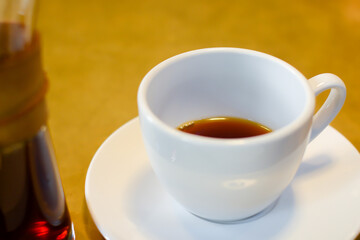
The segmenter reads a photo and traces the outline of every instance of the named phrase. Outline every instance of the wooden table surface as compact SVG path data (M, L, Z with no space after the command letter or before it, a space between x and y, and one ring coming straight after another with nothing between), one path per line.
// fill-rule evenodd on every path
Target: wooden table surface
M268 53L287 61L309 78L317 74L327 72L335 73L343 79L348 89L347 99L341 112L331 124L356 146L360 150L360 79L360 2L356 0L332 0L328 1L314 0L287 1L283 0L264 1L230 0L220 1L190 0L174 1L158 0L149 1L143 0L120 1L112 0L53 0L40 2L38 20L38 27L42 32L44 65L50 80L50 89L47 98L50 115L49 123L57 155L59 168L71 216L74 223L77 239L103 239L93 223L87 208L84 193L85 178L88 167L95 152L104 140L115 130L129 120L137 116L136 94L139 83L145 74L159 62L174 55L190 50L209 47L236 47L252 49Z

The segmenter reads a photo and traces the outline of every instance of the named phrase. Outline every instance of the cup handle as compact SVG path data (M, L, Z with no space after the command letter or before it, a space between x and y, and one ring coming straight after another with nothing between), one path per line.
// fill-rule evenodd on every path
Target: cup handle
M331 89L330 93L325 102L314 116L310 138L310 142L323 131L330 123L335 117L338 113L342 107L344 103L346 95L346 89L345 85L341 79L337 76L333 74L329 73L324 73L313 77L308 80L310 85L316 96L322 92L326 90Z

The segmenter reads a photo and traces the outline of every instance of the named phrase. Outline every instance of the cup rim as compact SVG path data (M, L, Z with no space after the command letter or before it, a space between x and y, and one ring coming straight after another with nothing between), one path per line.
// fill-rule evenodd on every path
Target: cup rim
M215 47L211 48L205 48L184 52L169 58L161 62L151 69L143 78L138 89L137 97L140 120L142 112L152 123L160 128L167 133L184 141L202 144L227 145L254 144L263 143L283 138L303 126L313 116L315 105L315 95L303 74L290 64L274 56L259 51L241 48L225 47ZM147 96L147 90L154 76L168 65L176 62L193 55L198 55L211 52L237 53L255 56L273 61L287 69L295 75L300 80L306 95L306 100L305 107L296 119L283 127L269 133L252 137L242 138L215 138L190 134L176 129L168 125L152 112L146 100Z

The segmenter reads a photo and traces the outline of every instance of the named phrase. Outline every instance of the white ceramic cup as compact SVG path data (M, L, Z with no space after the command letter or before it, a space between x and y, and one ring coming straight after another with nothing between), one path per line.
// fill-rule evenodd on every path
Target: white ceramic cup
M266 54L250 50L233 48L209 48L184 53L166 60L155 67L145 76L138 90L138 107L142 133L147 153L156 175L167 191L186 209L193 214L212 221L227 223L258 216L274 203L293 178L301 162L307 144L314 138L332 121L343 105L346 94L345 84L336 76L328 73L318 75L308 80L296 69L282 60ZM180 131L175 128L184 122L216 116L232 116L253 120L271 128L274 132L250 138L223 139L198 136ZM319 112L314 116L315 96L326 89L332 90Z

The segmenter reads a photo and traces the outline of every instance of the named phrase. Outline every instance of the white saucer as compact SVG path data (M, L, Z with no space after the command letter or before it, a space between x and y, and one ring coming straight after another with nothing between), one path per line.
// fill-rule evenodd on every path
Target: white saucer
M88 169L85 187L85 193L88 207L96 225L106 239L143 240L182 240L273 239L295 240L324 239L331 240L354 239L360 231L360 155L350 142L332 127L328 127L322 134L309 145L303 161L294 180L281 196L275 208L264 216L256 220L239 224L224 225L209 222L196 217L182 209L163 189L159 184L148 162L142 140L138 118L135 118L117 130L104 142L95 155Z

